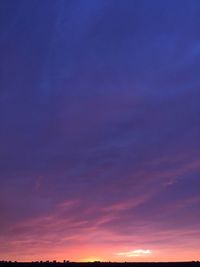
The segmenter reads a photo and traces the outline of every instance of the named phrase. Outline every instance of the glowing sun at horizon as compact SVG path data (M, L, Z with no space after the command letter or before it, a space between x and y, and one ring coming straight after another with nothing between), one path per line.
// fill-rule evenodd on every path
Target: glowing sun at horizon
M99 261L103 261L103 260L97 257L87 257L89 258L85 258L80 261L87 262L92 262Z

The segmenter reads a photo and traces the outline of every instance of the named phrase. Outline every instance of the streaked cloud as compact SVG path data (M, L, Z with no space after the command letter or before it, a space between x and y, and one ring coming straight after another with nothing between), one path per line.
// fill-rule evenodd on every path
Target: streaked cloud
M200 9L200 0L181 0L173 1L148 0L132 1L112 1L102 0L90 1L62 0L52 1L46 0L29 3L24 0L1 0L0 19L0 208L0 258L27 260L53 258L62 260L69 254L73 260L97 258L108 260L140 259L140 255L147 260L179 260L192 260L198 258L200 234L199 225L200 218L199 199L200 177L199 142L200 86L199 74L200 64L199 41ZM115 255L118 251L125 254ZM77 256L77 249L81 255Z
M139 249L135 250L126 252L120 252L115 255L121 256L128 257L138 257L150 255L152 253L149 249L143 250L145 249Z

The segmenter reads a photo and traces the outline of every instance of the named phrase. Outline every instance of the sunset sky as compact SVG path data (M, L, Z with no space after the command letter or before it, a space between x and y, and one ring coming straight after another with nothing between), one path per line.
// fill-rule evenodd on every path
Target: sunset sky
M35 260L110 261L161 261L200 260L200 0L0 0L0 260L10 260L29 261Z

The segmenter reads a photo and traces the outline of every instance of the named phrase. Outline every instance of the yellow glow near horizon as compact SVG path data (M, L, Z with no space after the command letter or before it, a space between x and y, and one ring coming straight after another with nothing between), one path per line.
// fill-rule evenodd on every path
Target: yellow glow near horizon
M87 258L80 260L84 262L89 262L102 261L102 259L95 257L91 257Z

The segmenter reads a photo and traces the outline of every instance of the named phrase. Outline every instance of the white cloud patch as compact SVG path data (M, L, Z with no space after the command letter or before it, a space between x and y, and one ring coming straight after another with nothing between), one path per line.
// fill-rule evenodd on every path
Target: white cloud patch
M126 252L122 252L116 254L119 256L130 257L133 257L146 256L151 254L151 251L147 249L148 250L139 249L137 250L130 251Z

